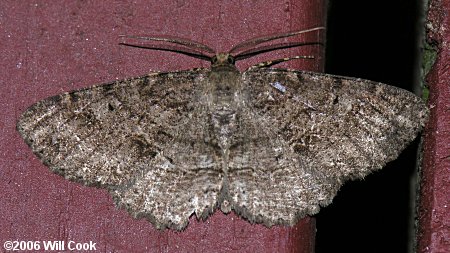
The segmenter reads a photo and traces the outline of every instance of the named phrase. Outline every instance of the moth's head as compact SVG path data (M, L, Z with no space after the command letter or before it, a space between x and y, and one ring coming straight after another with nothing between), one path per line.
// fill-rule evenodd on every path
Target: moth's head
M235 67L234 68L235 63L235 59L231 54L227 53L219 53L211 57L211 67L213 68L228 67L233 66L234 69Z

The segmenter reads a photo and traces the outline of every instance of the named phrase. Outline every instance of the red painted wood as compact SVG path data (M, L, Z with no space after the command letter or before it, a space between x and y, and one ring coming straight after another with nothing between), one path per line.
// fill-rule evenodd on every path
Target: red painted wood
M0 173L0 243L10 240L38 241L55 240L82 242L95 242L98 251L109 252L314 252L315 220L311 218L302 219L295 227L276 227L269 229L259 225L252 225L233 214L225 215L219 211L205 221L197 221L194 217L184 232L156 231L148 221L132 219L125 211L116 209L111 198L105 190L87 187L71 182L51 173L32 153L15 130L15 123L21 113L30 105L44 98L67 91L113 80L145 74L153 70L169 71L209 65L191 58L168 52L145 51L117 46L119 34L164 34L187 38L202 42L222 51L229 49L234 44L253 37L324 25L324 0L270 1L93 1L67 1L0 1L1 38L0 85L1 122ZM239 66L243 68L253 63L285 56L302 55L315 55L319 61L294 61L284 66L320 71L323 65L323 51L306 47L271 53L243 62ZM319 39L316 33L301 37L314 42Z
M421 185L419 211L418 243L417 252L450 252L450 211L449 213L450 180L450 73L448 65L450 61L450 50L449 46L450 40L449 24L450 0L438 0L432 1L428 15L427 36L427 41L437 47L438 52L436 61L432 69L427 76L427 81L430 91L429 103L431 110L431 116L427 126L424 147L424 155L421 179Z

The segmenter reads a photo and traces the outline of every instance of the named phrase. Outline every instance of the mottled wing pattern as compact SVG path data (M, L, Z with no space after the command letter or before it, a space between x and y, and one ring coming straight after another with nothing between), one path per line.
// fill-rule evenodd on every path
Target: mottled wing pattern
M115 82L68 93L43 100L32 106L23 114L18 123L18 130L35 154L55 172L70 180L105 188L112 193L118 206L124 207L136 217L145 217L159 228L167 227L180 229L187 225L189 216L194 212L199 217L205 217L215 209L222 181L221 163L214 150L199 140L206 138L208 126L207 113L197 101L201 101L203 86L209 70L200 69L190 71L154 74Z
M242 124L247 136L244 142L230 151L229 180L229 189L230 199L233 209L251 221L265 224L269 226L276 224L295 224L298 218L317 213L320 207L330 203L341 185L349 179L362 178L374 170L380 169L388 162L396 158L409 142L413 140L425 123L428 112L422 101L411 93L394 87L370 81L323 74L278 69L258 69L244 72L242 78L248 99L246 107L242 109Z

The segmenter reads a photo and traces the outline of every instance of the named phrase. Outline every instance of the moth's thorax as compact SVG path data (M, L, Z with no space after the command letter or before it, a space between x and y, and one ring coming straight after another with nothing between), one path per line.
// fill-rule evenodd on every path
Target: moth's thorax
M238 106L239 100L239 95L241 91L240 73L234 66L224 66L213 68L209 75L209 81L208 88L209 92L212 97L212 107L230 107L234 109Z

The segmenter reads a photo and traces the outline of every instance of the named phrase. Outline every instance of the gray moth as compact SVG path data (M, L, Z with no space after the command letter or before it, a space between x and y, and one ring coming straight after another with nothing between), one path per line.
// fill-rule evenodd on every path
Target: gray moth
M320 207L329 205L342 184L349 180L362 178L395 159L423 128L428 116L428 109L422 100L410 92L388 85L366 80L304 71L270 68L273 64L292 59L282 59L253 66L240 73L234 63L262 52L301 44L290 43L256 47L265 42L323 29L318 28L253 39L239 44L226 53L216 53L208 47L197 42L177 38L128 36L127 38L161 42L166 45L136 46L178 52L211 62L211 67L176 72L156 73L99 85L51 97L34 104L23 113L17 124L18 131L40 160L54 172L72 181L107 189L119 207L125 208L133 217L147 219L158 229L168 228L181 230L187 226L190 216L205 219L218 209L225 213L233 211L250 222L267 225L294 225L299 218L317 213Z

